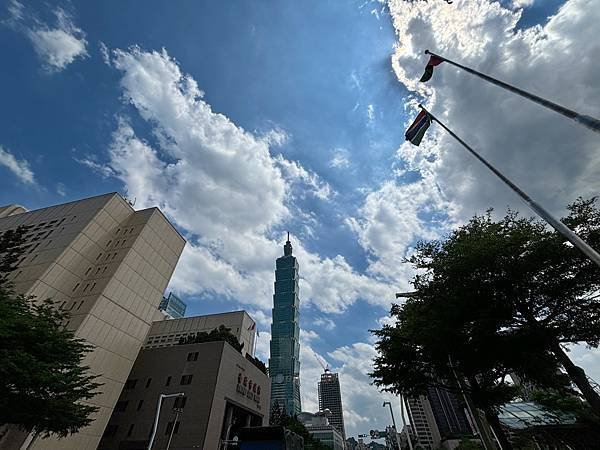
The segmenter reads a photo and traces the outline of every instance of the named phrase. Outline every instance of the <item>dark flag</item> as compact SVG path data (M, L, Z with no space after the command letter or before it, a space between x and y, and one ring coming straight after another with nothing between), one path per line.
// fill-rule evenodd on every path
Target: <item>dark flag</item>
M424 135L426 131L429 127L431 123L431 118L428 112L421 110L417 117L410 127L406 130L405 136L406 140L410 141L414 146L419 146Z
M426 67L423 75L420 80L421 82L425 82L429 81L432 77L433 73L433 68L443 62L443 60L436 56L431 55Z

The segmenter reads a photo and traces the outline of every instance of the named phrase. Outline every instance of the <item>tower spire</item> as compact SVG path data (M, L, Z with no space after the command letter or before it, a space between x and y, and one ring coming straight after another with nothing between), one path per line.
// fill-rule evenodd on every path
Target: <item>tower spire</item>
M290 234L288 230L287 235L287 240L285 245L284 246L284 256L291 256L292 254L292 246L290 240Z

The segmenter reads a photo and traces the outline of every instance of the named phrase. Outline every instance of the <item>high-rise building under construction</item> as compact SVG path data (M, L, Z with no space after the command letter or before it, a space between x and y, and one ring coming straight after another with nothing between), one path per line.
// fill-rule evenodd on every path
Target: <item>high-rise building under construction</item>
M323 411L327 409L331 411L331 415L329 418L329 423L335 427L342 435L344 441L346 440L340 384L338 374L331 372L326 368L318 384L319 411Z

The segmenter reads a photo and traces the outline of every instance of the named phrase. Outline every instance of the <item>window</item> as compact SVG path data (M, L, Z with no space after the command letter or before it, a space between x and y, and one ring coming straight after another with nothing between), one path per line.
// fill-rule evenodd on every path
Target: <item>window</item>
M141 407L142 407L144 400L139 400L137 407L137 411L140 411Z
M63 301L59 307L59 311L60 309L61 311L64 306L66 302L67 301Z
M108 248L112 242L112 240L109 240L106 245Z
M146 384L146 388L148 388L150 386L152 379L153 378L148 378Z
M187 385L191 384L191 383L193 376L194 375L190 374L188 375L184 375L181 377L180 384L183 385Z
M117 235L119 234L121 229L119 227L116 232L116 236Z
M192 353L188 353L187 357L187 361L196 361L198 360L199 352L194 352Z
M96 286L97 283L93 283L91 287L90 291L94 291L93 290Z
M169 386L171 382L172 377L170 376L168 376L166 382L165 386Z
M133 389L135 388L137 381L137 379L130 379L128 380L127 380L124 386L124 389L128 390Z
M82 302L81 300L77 308L75 309L79 310L83 304L84 303L83 299Z
M177 434L179 429L180 422L173 423L175 422L172 421L168 423L166 428L165 435L170 435L172 431L174 433L172 434Z
M128 401L118 401L115 405L114 411L117 412L123 412L126 410L128 403Z
M87 283L84 288L83 291L84 292L86 292L88 289L90 285L91 284Z
M173 408L183 409L184 408L186 403L187 397L183 396L181 397L176 397L175 400Z
M129 428L127 433L127 437L130 437L132 433L134 426L134 424L131 424Z
M85 275L88 275L92 268L93 267L90 267L86 270Z
M100 272L101 268L99 266L96 271L96 275Z
M80 283L77 283L74 287L72 291L73 292L79 287Z
M112 256L112 260L113 258L114 260L117 255L117 253L114 253Z
M97 260L101 258L102 254L102 253L103 252L99 253L96 259Z
M102 273L105 273L106 269L107 271L107 266L105 266L102 271Z
M22 272L20 269L16 274L13 279L15 279L21 275L22 273Z

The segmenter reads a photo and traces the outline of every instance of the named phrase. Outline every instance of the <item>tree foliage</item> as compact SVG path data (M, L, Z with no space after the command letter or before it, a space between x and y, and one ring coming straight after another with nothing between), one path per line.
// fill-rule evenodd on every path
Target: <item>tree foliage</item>
M22 254L24 229L20 228L15 231L7 231L0 238L0 423L14 425L26 431L33 431L42 435L55 434L62 437L92 423L90 416L97 408L85 403L95 395L99 384L94 381L95 377L88 374L88 367L82 365L82 360L91 347L63 326L68 317L67 313L58 309L51 300L42 301L14 293L8 280Z
M539 221L522 217L510 210L501 220L493 220L491 209L485 215L477 216L442 240L418 243L414 255L407 260L418 270L412 282L415 291L403 305L393 305L391 312L397 323L374 331L380 356L375 361L374 382L385 390L411 394L422 392L430 384L452 384L447 381L462 379L477 406L491 414L498 405L513 399L518 392L506 377L513 373L530 382L562 392L567 389L567 380L557 375L557 368L561 365L597 412L600 405L582 370L572 363L560 345L567 343L583 343L596 348L600 340L600 301L597 295L600 285L600 269L560 235ZM568 207L570 213L562 221L593 247L600 248L600 213L595 199L579 200Z
M244 344L239 342L235 335L231 334L231 329L221 324L219 327L214 329L209 332L198 332L194 335L180 338L179 343L180 345L197 343L212 342L223 341L227 342L234 347L237 351L241 352L243 348Z

